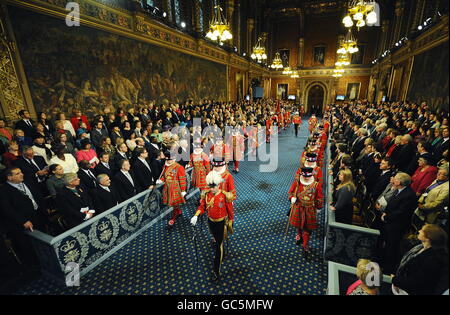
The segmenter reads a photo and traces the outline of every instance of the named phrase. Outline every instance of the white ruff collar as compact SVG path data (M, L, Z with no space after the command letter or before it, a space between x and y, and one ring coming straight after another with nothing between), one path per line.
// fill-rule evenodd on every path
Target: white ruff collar
M305 167L310 167L314 169L317 165L317 162L311 162L305 161Z
M165 162L165 166L169 167L175 163L174 161L169 164L169 162Z
M220 175L224 173L226 169L226 165L225 165L220 168L222 169L217 170L213 170Z
M301 184L306 185L304 186L308 186L310 185L314 182L314 178L313 176L308 179L307 179L302 176L300 176L300 180Z

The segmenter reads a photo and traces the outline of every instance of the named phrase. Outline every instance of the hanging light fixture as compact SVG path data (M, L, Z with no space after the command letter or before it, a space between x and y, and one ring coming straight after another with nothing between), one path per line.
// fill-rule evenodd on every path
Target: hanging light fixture
M338 59L335 64L338 67L348 66L350 63L350 57L348 53L344 54L338 54Z
M261 37L259 37L257 43L253 48L253 54L252 52L251 57L253 60L257 60L257 62L262 62L262 61L267 59L267 56L265 48L262 43L263 41Z
M345 27L349 28L353 26L354 24L353 20L356 21L356 25L358 29L366 25L371 26L377 23L378 19L377 13L375 11L375 3L373 2L358 0L350 0L348 8L348 14L344 17L342 21Z
M280 56L279 52L276 52L275 57L271 65L269 66L273 69L277 69L276 70L283 68L282 61L280 57Z
M222 8L217 4L214 8L214 14L212 19L210 22L210 26L209 31L206 35L206 37L214 41L224 42L224 41L232 39L232 34L231 34L229 25L223 13Z
M336 77L342 77L344 72L346 71L341 67L336 67L333 71L333 75L331 76Z
M291 75L292 73L292 71L290 67L285 67L282 73L283 74L287 75Z
M293 70L290 76L292 78L299 78L299 74L298 70Z
M338 54L344 54L348 53L352 54L358 52L359 50L356 39L354 37L351 31L351 29L349 29L344 39L341 41L339 49L337 51Z

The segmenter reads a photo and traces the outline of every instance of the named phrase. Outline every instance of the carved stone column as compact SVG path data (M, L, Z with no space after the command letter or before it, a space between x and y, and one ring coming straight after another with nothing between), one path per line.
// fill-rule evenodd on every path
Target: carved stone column
M247 19L247 48L246 50L248 55L251 55L252 51L252 35L255 24L255 23L254 19Z
M19 54L10 23L8 19L8 13L6 5L2 3L0 6L0 106L0 111L9 123L18 119L18 112L21 110L28 110L33 117L36 117L36 112L32 103L31 97L22 66Z
M237 31L234 29L233 28L233 22L234 4L234 0L228 0L228 2L226 18L228 21L230 28L231 32L233 36L232 42L235 43L236 39L236 35Z
M379 55L380 54L382 54L386 49L388 45L388 41L389 35L388 30L389 32L389 24L390 24L389 20L384 20L382 23L382 43L380 51Z
M172 21L173 18L172 13L171 1L169 0L163 0L162 3L163 10L167 13L167 19L170 21Z
M201 8L201 4L199 0L193 0L194 7L193 10L194 10L193 15L193 23L195 32L199 34L202 32L202 26L200 23Z
M302 37L303 38L299 38L299 43L298 60L298 67L303 67L304 59L304 38Z
M393 37L391 40L391 45L392 45L400 39L401 34L400 34L402 27L404 11L404 5L405 5L403 1L400 0L395 2L395 28L394 32Z
M423 15L425 7L425 0L417 0L415 9L413 21L411 27L411 31L412 31L416 30L418 26L422 23Z
M241 2L237 1L236 6L237 6L236 11L237 24L237 29L235 30L235 34L233 34L233 35L235 39L235 46L237 47L239 54L241 50L241 12L240 3Z

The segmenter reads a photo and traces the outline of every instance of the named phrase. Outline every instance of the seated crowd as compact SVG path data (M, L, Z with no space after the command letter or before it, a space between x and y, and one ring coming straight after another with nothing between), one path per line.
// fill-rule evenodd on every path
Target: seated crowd
M167 152L178 154L192 153L192 140L200 138L203 145L216 143L223 134L224 126L231 126L245 131L248 126L265 125L267 119L272 119L277 103L271 100L261 100L257 102L246 102L224 103L206 100L199 104L194 103L157 105L152 101L142 101L127 110L120 108L113 114L109 108L91 119L77 109L73 111L73 116L67 119L64 113L51 113L52 117L45 113L39 113L37 121L33 121L28 110L19 111L21 119L12 124L10 129L4 119L0 119L0 171L3 179L0 190L0 245L4 237L11 241L12 247L24 264L36 264L36 258L32 253L29 241L22 231L39 230L51 235L56 235L101 213L145 190L154 188L163 168ZM201 130L194 127L194 118L201 119ZM190 161L178 159L184 168ZM281 103L282 110L289 107L289 103ZM201 131L210 126L209 135ZM187 132L191 145L185 141Z
M448 113L443 112L437 113L428 108L426 104L396 103L371 104L364 100L331 108L332 123L331 138L331 162L328 169L332 176L334 189L333 202L337 222L360 225L379 230L380 234L377 252L377 261L381 266L384 274L391 275L395 294L405 293L414 294L437 294L441 288L448 288L448 207L449 185L448 143L449 137ZM352 288L348 293L357 294L377 294L373 287L365 285L363 280L361 286ZM447 278L446 283L442 283L442 278ZM360 261L361 266L368 262Z

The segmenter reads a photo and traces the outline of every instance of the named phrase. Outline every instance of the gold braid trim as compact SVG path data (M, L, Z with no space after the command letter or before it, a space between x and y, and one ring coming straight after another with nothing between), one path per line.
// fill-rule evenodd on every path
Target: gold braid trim
M207 195L210 191L210 189L205 189L207 190L203 190L201 193L200 197L201 199L205 199Z
M232 202L234 197L232 192L230 192L222 191L222 192L225 196L228 202Z

